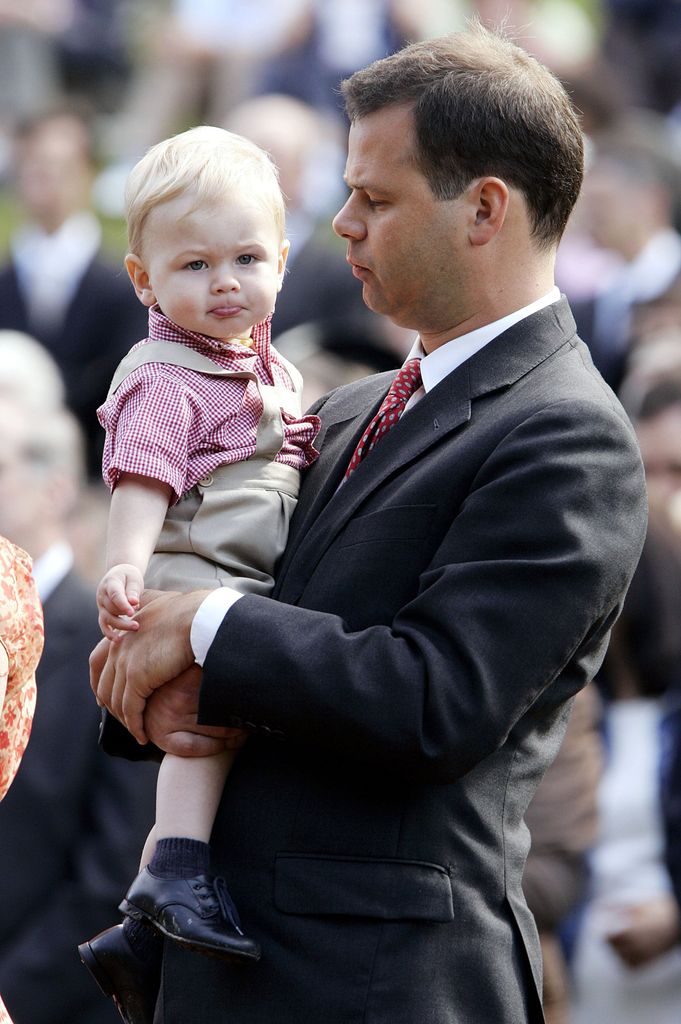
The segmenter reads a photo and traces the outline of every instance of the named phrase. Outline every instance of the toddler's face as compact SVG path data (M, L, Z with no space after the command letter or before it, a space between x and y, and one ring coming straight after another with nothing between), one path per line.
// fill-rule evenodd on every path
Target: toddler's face
M196 196L182 195L157 206L151 212L144 227L143 253L127 257L126 264L139 298L147 307L158 302L164 314L185 329L223 340L249 337L254 324L261 322L272 312L282 281L289 243L281 240L273 215L267 208L239 195L230 195L223 200L197 205Z

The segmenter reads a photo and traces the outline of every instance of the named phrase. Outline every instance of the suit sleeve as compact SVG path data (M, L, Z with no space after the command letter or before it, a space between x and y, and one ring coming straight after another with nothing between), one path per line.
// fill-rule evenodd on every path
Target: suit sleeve
M575 693L598 669L611 627L639 555L645 529L644 485L639 455L631 430L610 406L586 400L557 403L540 410L514 426L483 460L462 506L453 511L434 554L421 573L418 593L395 612L391 622L354 631L345 616L247 595L229 611L205 660L199 719L207 724L248 724L280 733L291 742L319 744L343 758L358 758L382 769L432 781L453 782L504 743L513 727L536 701L559 703ZM352 608L353 578L344 567L343 550L325 559L328 588L346 610ZM376 579L375 587L390 586L390 566L385 580Z

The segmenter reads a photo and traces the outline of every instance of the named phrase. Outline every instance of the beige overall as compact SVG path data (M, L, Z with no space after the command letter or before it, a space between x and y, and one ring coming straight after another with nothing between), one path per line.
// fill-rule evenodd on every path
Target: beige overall
M255 453L246 460L220 466L204 477L169 509L145 576L145 586L150 589L187 591L229 585L244 593L267 595L272 588L275 565L285 546L291 517L296 504L300 482L299 470L274 460L282 446L285 435L281 409L294 416L300 417L302 378L294 367L282 359L295 387L295 392L279 386L263 385L251 371L228 371L198 352L176 343L152 341L131 352L120 362L109 391L109 398L133 370L146 363L162 361L213 376L254 381L264 406L258 427Z

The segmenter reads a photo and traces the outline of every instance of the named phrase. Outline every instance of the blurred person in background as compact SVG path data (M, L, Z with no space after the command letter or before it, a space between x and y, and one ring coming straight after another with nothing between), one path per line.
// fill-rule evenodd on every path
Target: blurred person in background
M63 404L65 391L62 377L56 364L45 348L31 336L22 332L10 330L0 330L0 398L17 398L23 403L36 415L57 409Z
M423 38L424 12L430 5L427 0L421 5L415 5L408 0L307 0L302 6L296 32L262 68L260 91L286 92L321 110L329 112L339 119L345 118L339 92L341 80L372 61L393 53L407 42Z
M681 535L681 372L654 384L642 398L636 411L636 428L645 468L649 502L652 511L665 520Z
M681 274L669 289L652 301L639 305L632 312L632 338L627 363L627 371L620 387L620 397L631 418L636 418L644 399L649 405L648 396L654 385L667 381L681 381Z
M116 98L130 71L130 4L125 0L0 0L0 170L2 170L11 150L11 136L15 123L40 114L58 97L87 97L99 111L112 110L117 104Z
M0 269L0 327L31 333L51 353L64 376L67 403L79 419L87 440L87 468L93 479L99 476L102 443L95 409L105 398L110 377L123 354L146 333L145 319L123 269L109 264L101 253L101 227L89 203L94 164L93 138L88 120L76 111L64 109L38 116L17 128L14 161L14 188L26 218L12 238L10 261Z
M0 330L0 399L17 399L31 415L42 416L61 409L64 402L65 389L62 376L54 360L44 346L27 334L10 330ZM109 500L107 490L100 480L83 482L69 521L69 534L73 549L77 569L89 582L94 583L100 579L103 571L105 542Z
M649 302L668 290L681 275L681 236L676 227L679 205L681 162L675 155L675 141L667 125L653 115L627 115L609 130L593 138L594 150L577 208L596 245L615 254L621 262L605 277L593 298L571 302L579 333L589 346L594 362L608 383L617 391L625 374L632 338L632 318L638 305Z
M604 22L602 45L605 56L617 75L621 91L629 105L648 108L664 113L671 112L681 99L681 6L677 0L601 0L599 6Z
M4 172L11 153L11 137L14 125L19 120L35 116L59 90L59 71L54 45L55 35L67 22L71 0L0 0L0 172Z
M148 148L167 136L197 124L218 124L227 108L253 95L264 64L296 30L297 21L308 0L205 0L172 0L162 3L147 4L143 43L127 91L109 127L106 144L111 163L99 181L106 203L122 211L122 190L127 173Z
M61 92L75 101L86 97L99 114L112 112L118 109L122 90L127 84L132 68L132 45L135 23L133 14L139 15L129 0L67 0L68 16L53 40Z
M31 563L28 554L12 545L5 537L0 537L0 576L2 583L0 594L0 801L4 798L15 776L29 739L36 700L35 668L41 653L43 641L42 612L34 581L31 574ZM3 1003L0 997L0 1024L12 1024ZM13 845L13 837L4 832L1 846Z
M15 1024L112 1024L119 1019L111 1004L101 999L83 971L75 948L83 936L109 924L124 885L136 870L139 850L153 817L154 768L148 765L138 768L119 759L107 758L98 747L99 712L88 685L88 654L99 636L94 593L73 568L74 554L68 540L69 524L82 484L82 439L77 422L67 410L48 410L39 416L15 398L0 397L0 531L33 555L35 579L45 611L45 649L37 674L38 701L30 743L13 788L0 807L0 834L11 839L0 844L0 990Z
M674 1024L681 1016L681 939L679 906L672 893L673 880L681 897L681 846L677 829L681 820L681 609L681 516L681 372L656 381L638 398L635 408L635 423L645 469L651 513L648 536L598 681L603 698L603 726L607 764L599 793L599 835L591 860L592 886L578 933L574 957L574 1024L599 1024L604 1021ZM626 380L624 390L634 393Z
M567 1024L569 1013L569 975L560 938L561 926L584 900L588 887L588 854L596 838L597 824L597 789L601 774L603 758L602 741L598 731L599 702L594 684L590 684L576 695L563 740L555 760L548 768L527 810L525 818L532 840L523 877L523 891L538 928L543 960L543 1007L547 1024Z
M597 680L603 700L602 724L606 761L598 795L598 836L590 858L590 892L579 919L572 961L572 1024L677 1024L681 1017L681 914L673 893L666 856L662 809L662 794L670 741L678 729L677 719L671 718L667 698L681 683L681 555L678 542L653 512L642 556L628 592L621 617L615 625L603 668Z

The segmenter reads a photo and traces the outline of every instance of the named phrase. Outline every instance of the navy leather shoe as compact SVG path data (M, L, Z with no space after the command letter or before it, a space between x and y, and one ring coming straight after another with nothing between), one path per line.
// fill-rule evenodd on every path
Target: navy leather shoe
M160 982L160 969L150 968L135 955L124 933L123 925L119 924L108 929L89 941L79 945L78 950L82 961L88 969L104 994L112 998L121 1017L126 1024L152 1024Z
M128 916L151 924L168 939L186 948L223 959L258 961L262 952L258 944L244 935L237 912L223 878L200 875L188 879L156 877L146 868L137 876L119 909Z

